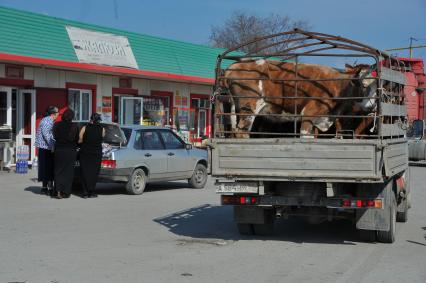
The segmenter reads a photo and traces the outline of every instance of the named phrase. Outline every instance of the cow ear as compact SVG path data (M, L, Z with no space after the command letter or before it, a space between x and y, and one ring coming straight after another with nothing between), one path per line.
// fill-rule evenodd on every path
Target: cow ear
M345 64L345 73L350 74L355 74L356 72L356 68L354 66L347 64Z

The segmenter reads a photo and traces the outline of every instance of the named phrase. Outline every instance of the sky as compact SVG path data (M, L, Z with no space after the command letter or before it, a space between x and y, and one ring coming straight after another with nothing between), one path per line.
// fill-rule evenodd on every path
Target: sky
M308 22L312 31L338 35L363 43L382 50L392 48L409 47L410 37L415 38L413 45L426 45L426 0L214 0L176 0L172 1L160 0L151 1L139 0L0 0L0 6L4 6L87 23L188 42L209 45L209 38L212 26L220 26L237 10L264 16L274 13L289 17L294 20L304 20ZM413 57L419 57L426 60L426 48L413 49ZM408 57L408 50L402 51L391 51L393 55Z

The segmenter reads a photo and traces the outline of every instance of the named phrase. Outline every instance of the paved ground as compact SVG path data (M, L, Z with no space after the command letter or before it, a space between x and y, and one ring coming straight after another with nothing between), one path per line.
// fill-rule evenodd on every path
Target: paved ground
M352 224L343 221L313 225L294 220L279 220L276 234L270 238L240 237L232 221L231 208L218 206L218 198L211 183L205 190L187 189L185 183L168 183L151 186L142 196L127 196L119 185L98 185L100 196L96 199L82 199L73 195L70 199L56 200L39 195L39 186L31 180L31 175L18 175L0 172L0 282L224 282L426 282L426 168L412 168L413 207L410 211L409 222L397 226L397 239L394 244L364 243L358 241Z

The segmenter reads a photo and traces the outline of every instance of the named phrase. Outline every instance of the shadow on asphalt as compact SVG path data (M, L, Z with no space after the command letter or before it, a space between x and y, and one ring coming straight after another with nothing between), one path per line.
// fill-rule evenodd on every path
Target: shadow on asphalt
M98 183L94 192L100 195L105 195L126 194L125 183ZM144 193L155 191L164 191L178 189L188 188L188 182L160 182L158 183L151 183L146 186Z
M244 236L240 235L233 220L233 211L232 207L220 206L206 204L154 219L152 220L164 226L171 232L177 235L182 236L201 239L213 239L232 240L236 241L241 240L263 240L286 241L297 243L314 243L355 245L359 241L358 234L353 224L349 221L334 221L315 225L309 224L300 219L295 218L286 220L280 219L276 221L275 226L274 234L270 236Z
M40 186L30 186L26 188L23 190L31 192L38 195L44 195L46 194L42 194L41 191L42 187Z
M94 192L99 195L125 195L127 194L124 183L98 183L96 187ZM144 192L145 193L155 191L164 191L178 189L183 189L188 188L188 182L160 182L148 184ZM24 189L25 191L29 191L35 194L41 195L41 186L30 186ZM72 189L72 194L78 197L82 195L82 190L81 185L77 185L75 184Z

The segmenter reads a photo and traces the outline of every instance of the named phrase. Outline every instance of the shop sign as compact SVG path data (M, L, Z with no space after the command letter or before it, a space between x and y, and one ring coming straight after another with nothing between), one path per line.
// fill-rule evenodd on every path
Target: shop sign
M129 42L127 37L107 33L88 30L70 26L67 26L66 28L73 47L78 58L79 62L122 67L128 67L138 69L138 66L134 56Z

